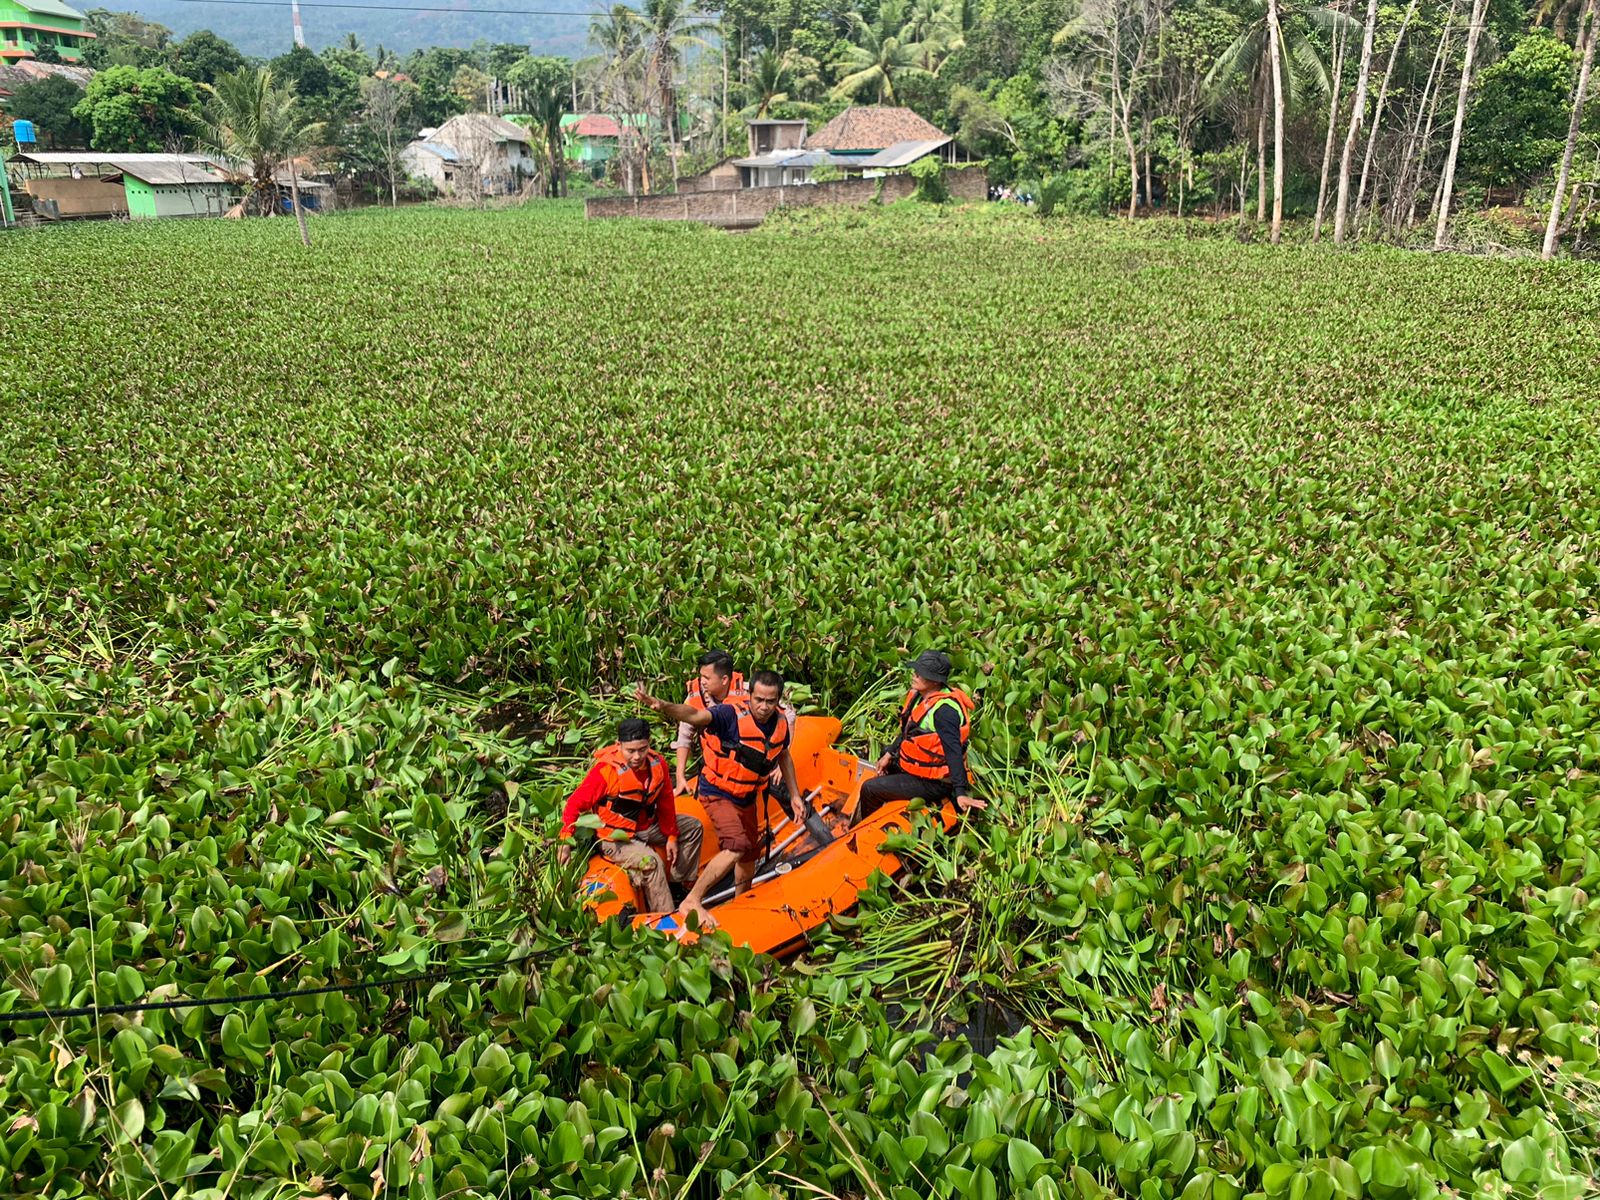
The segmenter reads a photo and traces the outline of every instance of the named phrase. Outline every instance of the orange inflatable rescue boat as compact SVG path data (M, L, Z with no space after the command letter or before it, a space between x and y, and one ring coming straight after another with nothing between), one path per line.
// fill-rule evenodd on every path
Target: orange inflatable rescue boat
M780 802L765 796L763 851L751 889L741 896L734 896L732 875L714 884L706 900L720 931L728 934L733 944L782 957L802 949L809 933L834 914L850 911L875 870L892 876L901 867L897 857L882 847L889 834L910 829L905 801L889 801L861 823L854 820L862 784L877 773L874 765L833 748L842 724L830 717L798 716L791 748L798 782L808 801L809 819L798 827ZM698 939L679 914L643 912L625 870L595 854L581 886L587 905L600 920L620 917L688 943ZM703 827L702 866L719 852L715 828L693 794L676 798L678 811L699 818ZM945 830L953 827L957 814L947 801L940 815Z

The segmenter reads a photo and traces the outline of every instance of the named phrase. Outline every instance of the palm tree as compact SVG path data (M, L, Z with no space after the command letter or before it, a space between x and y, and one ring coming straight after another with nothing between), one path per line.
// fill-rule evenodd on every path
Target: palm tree
M567 84L558 78L545 78L534 88L524 91L524 102L533 123L533 130L538 133L547 162L546 193L549 197L564 196L567 190L565 152L561 120L569 108L569 90Z
M895 82L906 77L928 73L919 60L921 48L908 34L909 27L905 21L902 0L885 0L875 23L869 24L857 13L851 12L852 41L839 65L848 72L836 85L835 94L841 97L858 98L864 93L874 93L876 103L896 103Z
M1286 110L1298 106L1305 96L1326 94L1331 86L1331 77L1310 34L1312 28L1326 33L1330 42L1361 27L1349 15L1318 4L1296 4L1276 0L1251 0L1247 24L1218 58L1205 78L1206 87L1214 93L1245 81L1261 107L1262 118L1258 123L1258 158L1265 162L1265 105L1273 103L1274 159L1273 242L1281 235L1283 185L1283 123ZM1264 177L1258 183L1264 205L1266 183Z
M913 0L901 32L904 37L915 43L918 49L919 65L931 74L936 73L946 57L964 44L965 32L962 22L965 9L964 0Z
M682 50L692 45L707 46L706 36L716 30L716 22L702 14L694 7L694 0L645 0L634 19L640 24L644 49L644 64L648 93L659 99L664 127L673 154L675 167L678 139L676 87L676 76Z
M249 196L263 216L276 210L279 192L276 176L281 164L288 163L292 202L298 221L301 240L309 248L310 241L301 204L294 158L310 149L322 134L322 124L304 119L291 83L278 87L269 68L247 68L219 75L213 84L203 85L210 96L205 146L228 162L249 164Z
M616 3L606 12L592 19L589 28L589 39L605 55L613 59L627 59L640 49L640 28L635 11L625 4Z
M758 120L766 116L772 104L787 100L790 75L788 56L771 49L767 49L760 52L752 65L751 75L747 87L756 104L755 116Z

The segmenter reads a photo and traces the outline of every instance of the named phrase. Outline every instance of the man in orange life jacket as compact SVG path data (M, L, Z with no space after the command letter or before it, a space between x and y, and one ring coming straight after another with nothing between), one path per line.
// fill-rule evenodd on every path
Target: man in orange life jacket
M698 658L698 675L689 681L684 703L696 709L709 709L713 704L726 703L735 704L748 697L748 690L742 675L735 671L732 655L724 650L711 649ZM687 773L690 753L699 737L695 727L687 722L680 722L676 743L676 788L679 795L689 792Z
M666 702L650 694L640 683L635 693L638 701L669 720L687 723L701 731L706 763L698 778L697 794L714 826L720 851L709 861L678 910L683 914L695 913L703 929L715 928L716 923L703 904L707 889L731 867L735 875L735 892L739 895L750 888L760 850L762 814L774 767L781 773L796 824L804 824L805 812L789 748L791 737L789 725L780 709L783 693L783 678L773 671L761 671L751 678L749 698L737 704L717 703L705 709Z
M651 748L648 722L640 718L627 718L618 725L618 742L597 752L595 763L563 808L558 860L564 865L570 860L576 821L583 812L595 811L604 826L597 839L600 854L627 870L637 892L650 912L666 912L673 908L668 877L685 884L698 869L703 830L697 818L677 814L666 758ZM667 866L666 872L652 847L664 848Z
M947 655L929 649L907 665L913 670L912 684L900 713L900 733L877 763L879 774L865 782L861 790L856 819L866 818L887 801L919 799L936 804L950 798L961 811L986 807L985 802L970 796L965 760L974 701L963 691L949 687L951 663Z
M712 649L699 656L697 676L688 681L684 704L697 709L708 709L715 703L727 703L736 706L749 698L749 688L742 674L735 670L732 656L726 650ZM680 721L676 743L676 787L678 794L688 794L688 766L691 751L700 740L700 735L694 726ZM785 702L779 705L792 734L796 717L794 708ZM771 783L777 786L781 781L775 768Z

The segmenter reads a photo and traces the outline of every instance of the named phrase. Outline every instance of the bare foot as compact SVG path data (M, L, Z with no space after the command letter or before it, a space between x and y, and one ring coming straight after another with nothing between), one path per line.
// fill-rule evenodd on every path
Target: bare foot
M679 917L686 918L691 914L695 915L698 919L699 931L708 932L717 929L717 923L715 919L703 905L697 903L693 904L686 903L677 909Z

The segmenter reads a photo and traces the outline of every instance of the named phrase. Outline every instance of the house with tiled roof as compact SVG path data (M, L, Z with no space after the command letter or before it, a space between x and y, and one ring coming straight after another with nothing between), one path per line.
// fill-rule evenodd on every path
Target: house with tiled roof
M625 129L641 131L649 126L649 118L643 114L573 113L562 117L561 122L568 160L596 178L604 174L608 163L617 156Z
M731 188L776 187L811 183L815 172L823 168L846 175L871 177L902 170L930 154L954 162L953 139L907 108L879 106L850 107L808 137L806 121L761 118L747 122L748 155L724 160L705 174L680 183L680 191L719 191Z
M948 143L951 139L935 126L907 108L883 106L851 106L809 136L805 143L806 149L841 155L872 155L899 144L926 142Z

